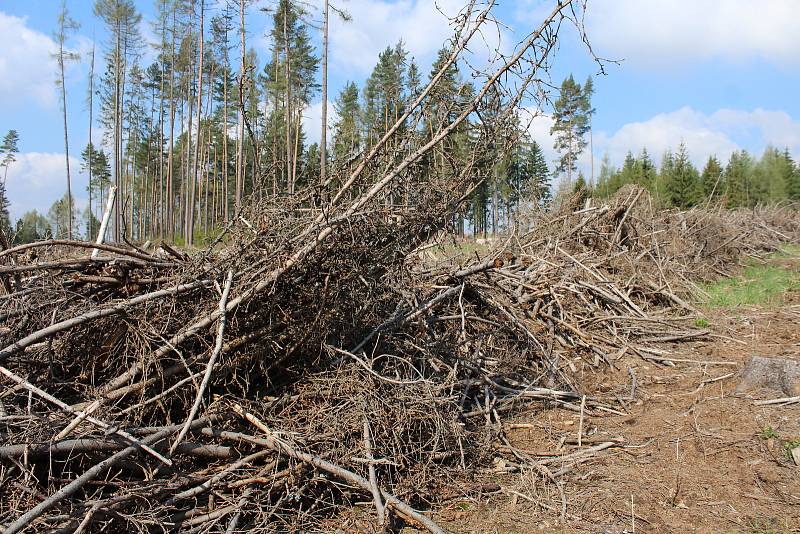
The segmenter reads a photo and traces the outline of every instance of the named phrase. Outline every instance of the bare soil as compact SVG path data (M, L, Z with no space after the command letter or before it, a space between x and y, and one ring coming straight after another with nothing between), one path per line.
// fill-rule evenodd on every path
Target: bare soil
M707 363L677 362L675 367L666 367L627 355L615 362L617 369L587 372L586 394L606 398L621 398L629 413L625 415L584 416L583 429L588 434L582 448L613 438L622 438L624 446L605 449L561 478L568 503L566 521L561 521L561 499L553 484L529 473L490 474L463 487L462 497L452 499L436 517L444 527L455 532L517 533L537 531L552 532L732 532L771 533L800 532L800 470L787 455L784 442L800 439L800 404L758 407L753 400L785 397L784 392L767 390L736 394L740 371L751 355L800 359L800 293L793 292L777 307L709 311L710 328L716 334L712 341L676 345L671 357ZM580 415L561 408L529 413L505 424L513 445L533 456L545 458L575 452ZM633 375L637 380L635 399L629 401ZM560 468L557 462L548 465L552 473Z

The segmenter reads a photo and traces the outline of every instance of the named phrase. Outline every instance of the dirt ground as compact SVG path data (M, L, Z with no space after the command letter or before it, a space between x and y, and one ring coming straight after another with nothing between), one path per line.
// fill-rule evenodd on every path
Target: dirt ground
M617 369L586 374L591 388L584 393L604 399L621 399L629 414L586 416L582 425L587 436L582 449L617 437L622 446L605 449L561 478L567 503L566 522L561 522L561 498L553 484L544 485L539 477L528 473L490 474L472 483L479 491L450 501L435 517L446 528L454 532L518 533L529 532L730 532L771 533L800 532L800 471L784 448L787 441L800 440L800 403L781 406L758 406L753 400L787 397L784 392L765 389L743 393L735 392L744 363L753 355L800 360L800 293L794 292L778 307L711 311L709 326L716 336L711 341L676 344L670 357L704 363L679 362L673 367L664 367L633 356L624 356L616 362ZM544 458L575 452L580 415L561 408L525 414L506 424L512 445L535 457ZM637 383L634 401L630 399L633 375ZM559 471L558 461L548 464L551 472Z

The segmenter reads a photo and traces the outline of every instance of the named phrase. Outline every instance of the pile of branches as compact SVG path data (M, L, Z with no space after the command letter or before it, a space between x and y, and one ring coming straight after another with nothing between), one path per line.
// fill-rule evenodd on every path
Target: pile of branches
M398 189L423 158L447 156L445 140L470 116L510 116L535 87L563 20L580 21L574 2L560 2L538 30L488 74L471 102L430 132L427 142L396 142L406 115L365 156L324 184L243 213L204 251L188 254L163 243L153 248L50 240L0 251L0 493L0 524L6 532L158 531L217 532L364 529L364 523L385 530L404 524L442 533L426 510L451 493L452 480L464 480L503 459L504 470L529 470L561 487L559 478L585 459L582 451L563 457L557 470L513 447L504 434L501 419L537 404L593 413L621 413L616 399L586 396L575 369L579 361L591 366L611 365L626 351L667 364L668 344L704 336L681 318L691 313L689 269L722 270L732 256L798 237L796 216L734 217L723 212L649 213L646 192L631 189L603 207L586 207L579 197L553 212L536 215L530 231L517 231L489 255L460 264L424 249L443 236L480 179L474 165L497 144L499 121L479 124L471 134L473 155L459 168L441 163L409 207L397 208ZM444 73L491 18L492 1L482 10L473 1L456 21L459 28ZM406 113L422 108L440 77L436 76ZM375 511L358 516L355 505L367 501ZM564 492L557 508L566 515Z
M515 233L488 255L459 266L449 259L426 260L419 250L442 225L439 204L398 221L379 209L357 216L336 239L320 243L305 258L270 280L275 264L290 262L291 235L298 235L298 214L264 230L242 224L231 246L189 257L163 244L156 252L102 245L103 254L90 261L86 243L50 241L21 246L0 253L6 263L0 271L13 291L3 296L0 405L1 521L11 533L22 529L72 531L87 529L213 531L330 529L354 503L372 499L382 528L402 521L439 533L440 527L416 509L433 507L452 483L496 465L501 456L505 470L531 470L554 483L573 466L553 470L512 446L503 433L502 418L539 404L595 414L624 412L616 400L585 395L575 366L612 366L626 352L669 365L669 344L704 337L708 332L691 327L690 273L728 270L731 258L766 250L800 237L800 217L792 210L653 212L645 191L630 188L602 206L585 206L579 196L552 212L539 214L531 231ZM61 248L72 252L43 262L37 255Z

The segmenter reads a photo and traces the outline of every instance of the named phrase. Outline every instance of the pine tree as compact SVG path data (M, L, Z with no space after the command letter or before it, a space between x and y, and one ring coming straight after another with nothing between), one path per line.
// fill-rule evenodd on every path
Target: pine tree
M107 72L103 78L104 86L103 97L104 124L111 132L114 162L113 171L114 183L118 189L114 210L114 240L119 241L121 236L123 215L121 214L122 202L123 143L124 139L125 83L129 59L140 45L140 39L138 27L142 17L137 11L132 0L95 0L94 13L105 23L111 38L106 54Z
M553 172L566 173L567 179L571 184L573 174L577 169L578 158L585 148L587 144L585 136L589 128L590 103L580 84L575 82L571 74L562 83L559 97L554 104L553 125L549 133L555 136L554 147L561 155Z
M718 198L721 194L723 190L722 176L723 170L716 156L710 155L701 174L701 185L702 193L705 198Z
M5 183L10 165L16 161L16 156L19 152L19 136L16 130L12 129L7 132L3 139L2 144L0 144L0 167L3 167L3 182Z
M82 152L82 163L81 170L92 178L87 186L90 199L96 191L99 195L99 202L102 206L104 193L109 188L111 173L110 168L106 154L102 149L97 149L93 144L89 143ZM90 238L95 235L99 227L91 225L88 229L87 237ZM88 222L92 222L91 217Z
M584 84L582 94L582 111L586 116L588 124L589 144L590 166L590 178L589 182L590 186L594 186L595 177L594 174L594 164L593 141L592 119L594 114L596 111L592 106L591 100L594 93L593 77L590 74Z
M286 157L285 170L287 192L292 195L295 191L297 174L297 165L301 155L301 120L304 109L308 107L319 86L316 81L316 73L319 66L319 59L315 54L307 26L303 19L305 12L301 4L292 0L280 0L273 16L273 61L265 68L273 94L282 93L282 101L276 103L275 113L281 113L283 120L282 152ZM272 123L277 124L274 116Z
M6 192L5 179L0 182L0 232L7 232L10 228L10 218L9 207L10 203L7 197Z
M10 229L9 200L6 193L6 184L9 166L16 161L16 156L19 151L18 145L19 139L17 131L12 129L8 131L0 145L0 164L3 168L3 175L0 181L0 233Z
M381 138L405 111L406 100L404 92L406 86L405 75L407 53L401 40L393 47L388 47L379 54L378 61L366 83L364 93L364 106L363 127L366 132L367 142L371 146Z
M66 198L70 210L72 209L73 201L71 186L70 160L69 151L67 100L65 78L65 66L67 62L80 60L80 56L76 53L66 50L65 45L71 33L79 28L79 23L69 16L66 5L66 0L62 0L61 7L58 17L58 28L54 36L58 45L58 52L51 55L57 60L58 72L56 84L60 91L63 122L63 129L65 152L66 180ZM69 218L66 238L72 240L72 220Z

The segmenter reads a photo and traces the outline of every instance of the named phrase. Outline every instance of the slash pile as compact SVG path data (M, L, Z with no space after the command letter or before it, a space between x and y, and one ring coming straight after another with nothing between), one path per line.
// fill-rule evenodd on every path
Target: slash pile
M509 465L555 480L569 469L554 473L509 445L499 420L541 403L576 410L584 394L574 366L579 357L589 366L611 365L624 352L669 365L669 345L709 334L691 326L694 281L726 273L737 260L800 239L800 217L794 209L655 211L645 191L629 187L602 206L585 205L578 197L555 211L534 214L528 224L481 257L458 265L441 247L422 247L445 234L451 199L432 198L399 219L380 209L349 214L339 226L292 207L248 215L248 222L228 229L226 240L192 256L162 245L153 250L104 245L99 256L90 259L91 244L50 240L0 252L0 275L6 293L0 296L0 524L8 531L160 531L205 532L346 530L345 512L366 500L375 511L365 519L384 529L407 523L437 533L442 529L420 509L432 509L451 483L478 472L502 456ZM586 397L585 410L616 413L616 400Z

